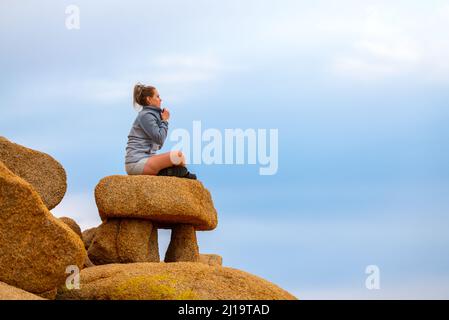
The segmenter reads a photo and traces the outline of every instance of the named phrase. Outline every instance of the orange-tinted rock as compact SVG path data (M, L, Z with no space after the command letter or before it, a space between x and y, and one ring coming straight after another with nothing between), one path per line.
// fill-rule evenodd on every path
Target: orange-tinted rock
M66 177L66 173L61 164L48 154L28 148L12 142L5 138L0 136L0 160L11 171L18 176L30 183L39 195L46 206L50 210L60 203L67 189Z
M81 282L79 290L68 290L64 287L59 290L57 299L81 299L154 300L176 300L180 299L191 300L199 299L204 300L292 300L297 298L271 282L243 271L226 267L210 266L202 263L182 262L175 263L147 263L113 264L92 267L82 270L80 276Z
M95 199L102 219L115 218L133 218L150 220L157 223L161 227L171 228L173 224L189 224L194 226L196 230L213 230L217 225L217 213L214 207L210 193L198 180L185 179L174 177L139 175L116 175L102 178L95 188Z
M0 281L36 294L50 291L64 283L67 276L66 269L70 264L81 268L86 257L86 253L82 240L67 225L56 218L50 213L40 197L31 184L13 173L0 161Z

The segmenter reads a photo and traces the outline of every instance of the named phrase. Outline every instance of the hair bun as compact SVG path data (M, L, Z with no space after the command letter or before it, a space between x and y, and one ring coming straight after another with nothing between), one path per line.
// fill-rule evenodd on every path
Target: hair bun
M146 100L149 97L153 97L155 92L156 88L152 86L147 86L139 82L135 84L133 92L133 104L135 108L136 106L137 105L144 106L148 104Z

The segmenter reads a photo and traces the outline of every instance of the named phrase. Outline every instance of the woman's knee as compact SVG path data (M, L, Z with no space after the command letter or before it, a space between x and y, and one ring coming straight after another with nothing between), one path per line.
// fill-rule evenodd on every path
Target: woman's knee
M148 160L145 165L144 167L143 174L150 175L156 175L159 171L159 170L158 166L153 163L153 162Z
M185 157L183 152L179 150L175 150L170 152L170 159L172 163L172 164L177 165L181 165L185 164Z

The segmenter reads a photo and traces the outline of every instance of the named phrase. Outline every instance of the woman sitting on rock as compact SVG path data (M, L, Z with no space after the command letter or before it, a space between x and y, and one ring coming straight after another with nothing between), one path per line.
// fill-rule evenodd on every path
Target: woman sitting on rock
M157 150L161 149L167 136L170 113L167 108L161 109L161 99L158 91L155 87L138 84L134 86L133 104L136 110L140 110L135 120L128 136L128 141L126 149L125 165L126 171L129 175L161 175L182 177L192 179L196 179L196 175L189 172L185 166L185 157L181 151L173 151L160 154L156 154Z

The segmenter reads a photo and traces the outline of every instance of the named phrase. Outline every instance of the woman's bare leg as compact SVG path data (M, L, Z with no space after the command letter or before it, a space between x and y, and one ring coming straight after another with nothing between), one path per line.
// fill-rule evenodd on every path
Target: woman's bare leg
M155 155L148 159L145 165L143 173L145 175L157 175L158 172L163 169L169 167L176 165L185 166L185 159L184 154L180 151L172 151L161 154Z

